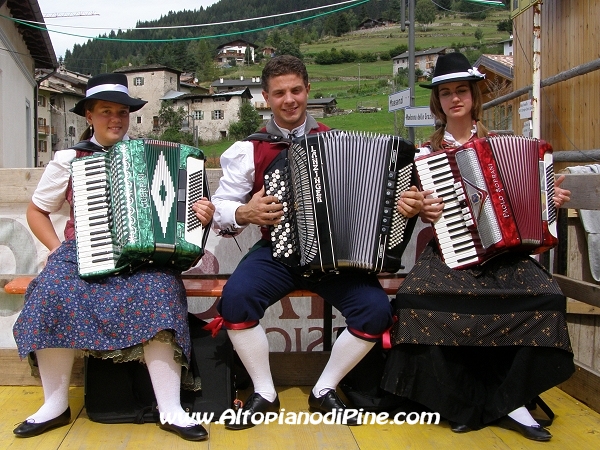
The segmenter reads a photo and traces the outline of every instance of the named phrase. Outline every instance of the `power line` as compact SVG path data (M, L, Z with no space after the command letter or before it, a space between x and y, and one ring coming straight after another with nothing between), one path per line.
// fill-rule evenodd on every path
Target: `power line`
M101 15L97 13L92 11L93 12L83 12L79 11L81 12L64 12L48 13L43 15L44 18L59 18L70 17L91 16L97 16Z
M251 21L255 21L275 18L290 15L297 14L350 4L354 4L348 7L357 6L361 4L366 3L371 0L346 0L337 3L299 10L265 16L219 22L214 22L202 24L181 25L171 26L141 27L130 28L98 27L52 24L47 24L44 22L31 21L27 20L21 20L25 24L31 24L43 26L48 26L64 28L79 29L105 30L113 31L118 30L122 31L145 30L157 30L180 29L203 27L234 24ZM86 36L77 36L80 37L86 37L91 39L94 37ZM346 8L342 8L331 12L335 12ZM87 14L90 15L100 15L98 14ZM58 32L51 30L47 30L53 32Z
M331 14L351 8L368 2L371 0L361 0L359 1L351 1L352 4L329 11L290 21L279 24L256 28L248 30L230 32L213 35L184 38L154 39L132 39L86 36L52 30L49 30L47 27L34 25L26 21L6 16L0 14L0 17L2 17L20 24L48 32L53 32L70 36L96 40L119 42L150 43L151 42L161 43L172 42L193 41L231 36L241 34L257 32L289 25L309 20ZM229 23L235 23L242 20L237 20ZM184 28L180 26L175 28ZM331 5L326 6L331 8ZM294 13L299 13L299 10Z

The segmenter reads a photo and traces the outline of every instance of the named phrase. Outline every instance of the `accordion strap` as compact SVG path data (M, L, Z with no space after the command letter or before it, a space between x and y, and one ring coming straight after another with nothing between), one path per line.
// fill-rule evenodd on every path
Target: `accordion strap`
M88 140L84 140L74 145L71 149L78 150L93 152L106 152L106 149Z
M250 135L243 140L248 141L264 141L274 143L284 143L291 144L292 140L288 138L282 136L264 132L258 132Z

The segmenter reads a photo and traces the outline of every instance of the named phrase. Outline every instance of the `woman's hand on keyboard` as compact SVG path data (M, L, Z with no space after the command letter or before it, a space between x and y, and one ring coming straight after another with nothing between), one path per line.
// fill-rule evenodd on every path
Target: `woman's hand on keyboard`
M424 196L423 205L419 214L422 220L427 223L433 223L441 217L444 206L443 199L440 197L432 197L433 191L427 190L422 192Z

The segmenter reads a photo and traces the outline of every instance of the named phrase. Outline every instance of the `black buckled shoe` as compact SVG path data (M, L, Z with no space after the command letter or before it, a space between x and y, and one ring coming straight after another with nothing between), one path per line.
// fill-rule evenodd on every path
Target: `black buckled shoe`
M551 433L541 426L528 426L524 425L508 416L505 416L498 421L497 424L499 426L506 429L517 431L522 434L525 438L536 441L549 441L553 435Z
M471 431L472 431L470 427L464 424L456 423L458 422L449 421L450 428L452 432L457 433L465 433Z
M271 412L279 413L280 403L278 395L273 402L270 402L257 393L254 393L249 396L240 412L238 414L239 421L236 419L224 424L226 429L235 430L242 430L256 426L251 419L259 412L264 420L264 413Z
M182 427L172 424L166 423L162 424L158 424L161 429L175 433L185 440L192 441L200 441L208 439L208 432L202 425L198 424L192 426L186 427Z
M308 399L309 411L314 412L329 413L334 410L342 414L348 408L338 396L334 389L330 389L325 394L318 398L311 392ZM342 421L342 424L350 426L354 426L359 425L357 416L355 415L348 417Z
M55 418L42 423L29 422L25 421L18 425L13 431L14 434L19 437L31 437L39 435L51 429L67 425L70 423L71 415L70 407L66 407L68 408L61 414Z

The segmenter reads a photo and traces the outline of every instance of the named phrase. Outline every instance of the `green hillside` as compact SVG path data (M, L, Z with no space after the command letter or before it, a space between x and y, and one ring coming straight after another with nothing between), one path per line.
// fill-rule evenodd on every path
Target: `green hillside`
M349 130L357 130L390 134L396 133L408 138L408 132L403 126L403 112L388 113L388 96L392 93L406 88L406 84L394 84L392 60L380 60L369 63L351 63L320 65L314 63L314 55L331 49L383 53L399 46L408 44L407 32L402 32L398 26L384 28L350 32L339 37L326 37L313 43L300 45L300 49L307 64L311 85L311 96L335 97L339 108L346 113L318 120L334 128ZM456 15L438 16L435 23L428 26L426 30L419 26L415 34L415 47L419 50L435 47L452 47L466 53L471 61L475 61L481 53L502 54L500 42L508 38L508 32L496 30L498 22L509 18L509 10L495 11L482 21L471 21ZM234 78L241 76L259 76L263 65L236 67L228 76ZM415 106L425 106L429 104L430 90L415 86ZM214 154L214 160L231 143L227 141L206 145L207 154ZM415 128L415 139L417 143L425 141L434 130L430 127ZM377 113L362 113L354 112L359 105L380 108ZM477 29L484 33L480 43L474 36Z

